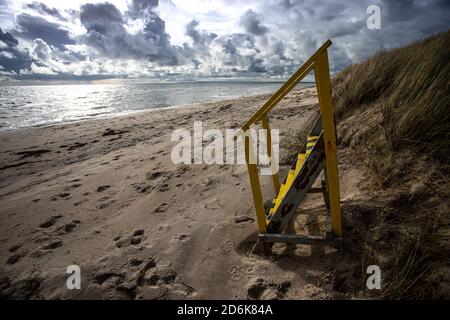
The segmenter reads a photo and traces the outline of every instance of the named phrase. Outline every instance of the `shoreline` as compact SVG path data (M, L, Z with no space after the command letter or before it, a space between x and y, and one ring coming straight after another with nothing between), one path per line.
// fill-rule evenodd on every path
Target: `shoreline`
M21 127L16 129L0 130L0 135L3 133L9 133L36 128L50 128L56 126L71 124L82 123L87 121L91 121L102 120L113 118L130 116L136 114L150 112L183 108L188 108L197 107L206 104L226 102L230 100L237 100L243 98L257 98L260 96L264 96L275 93L273 91L268 91L266 92L248 95L243 95L234 97L230 97L213 99L204 100L196 102L171 106L163 107L159 107L137 110L131 110L127 111L117 114L112 114L110 115L106 114L101 116L84 119L80 119L69 121L62 122L41 124ZM304 87L298 90L311 87L310 86Z

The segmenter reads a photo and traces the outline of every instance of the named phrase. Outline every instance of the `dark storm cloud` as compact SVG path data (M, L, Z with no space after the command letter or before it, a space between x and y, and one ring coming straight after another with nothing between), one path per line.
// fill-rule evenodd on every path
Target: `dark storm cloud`
M115 24L120 24L124 21L121 13L113 4L109 3L103 3L99 4L86 4L81 7L80 16L80 20L83 25L89 31L93 30L102 34L104 34L108 31L108 27Z
M334 22L328 31L328 34L330 38L336 38L345 36L354 35L358 33L364 28L366 28L366 19L362 19L355 22L343 21L342 20Z
M219 39L223 50L225 54L224 58L226 58L221 62L225 65L243 67L242 63L245 63L252 60L254 56L248 56L248 55L244 57L238 53L238 48L252 49L258 51L255 47L254 40L251 36L241 33L234 33Z
M335 2L328 2L316 3L317 5L310 7L311 11L315 15L317 19L322 20L330 21L337 18L342 17L344 12L347 7L348 3L344 1L339 1Z
M268 32L268 28L266 26L262 25L259 17L250 9L249 9L242 15L240 21L243 26L248 33L259 36L262 35L266 34Z
M28 70L31 64L31 60L27 52L23 52L17 48L18 40L9 33L4 31L0 28L0 65L4 71L17 73L21 70Z
M277 25L290 40L292 46L301 58L296 60L297 64L301 62L328 38L332 40L334 49L330 51L330 62L333 66L333 71L338 71L352 63L358 62L369 57L381 49L399 47L441 31L447 30L450 26L449 15L450 1L438 0L419 1L407 0L352 0L343 2L339 1L307 0L288 0L265 5L265 11L276 14L277 6L283 8L280 12L283 17ZM366 12L369 5L378 5L381 10L381 30L371 30L367 28L366 21L370 14ZM272 29L272 25L268 26Z
M418 8L413 0L382 0L380 4L382 8L383 13L383 17L386 22L394 22L409 20L412 16L416 16L418 12L417 11Z
M31 3L26 5L26 7L31 9L42 14L46 14L65 21L66 20L57 9L48 7L46 4L39 2L33 2Z
M192 38L194 45L198 46L202 46L207 45L214 39L217 37L217 34L203 31L200 31L196 29L199 24L199 22L195 19L186 25L186 34L190 37Z
M206 57L210 57L210 46L213 40L217 38L217 34L208 32L201 30L197 29L199 22L195 19L186 25L185 31L186 35L190 37L193 43L192 47L185 45L184 57L191 60L192 64L197 68L201 64L201 60L202 60Z
M256 73L263 73L267 72L267 70L262 59L253 59L249 68L248 69L249 72Z
M378 4L381 10L381 29L377 30L369 30L365 25L365 19L368 15L363 16L363 24L358 33L353 34L349 37L344 37L342 42L337 40L335 42L337 46L345 47L350 56L353 63L369 57L379 50L400 47L429 36L438 32L445 31L450 27L450 7L446 2L433 0L421 2L406 0L381 0Z
M59 25L55 23L50 22L40 17L36 16L32 16L28 14L19 14L16 18L17 27L18 27L17 33L22 37L26 39L33 40L37 38L41 38L42 39L49 44L61 49L67 44L75 44L75 42L70 36L68 31L63 28Z
M170 45L170 37L165 28L165 21L160 18L160 16L153 10L159 5L158 0L132 0L129 6L129 10L126 12L131 19L141 19L144 23L145 26L143 32L144 38L157 48L157 53L151 53L146 56L152 61L157 61L161 64L172 65L178 65L177 51L181 49Z
M130 4L127 13L128 16L135 19L141 17L145 15L149 12L152 12L157 6L158 8L159 1L157 0L132 0Z
M169 36L165 30L165 23L153 10L158 1L150 1L136 0L132 2L125 16L112 3L90 4L86 4L81 7L80 16L80 21L87 30L87 33L81 37L81 41L89 46L94 48L101 54L107 57L117 58L147 59L162 65L178 65L179 51L183 49L171 46ZM126 22L127 18L134 20L139 19L144 22L144 26L143 30L131 35L124 26Z
M395 30L392 29L395 27L408 35L420 34L425 36L434 33L447 30L450 26L450 1L434 0L425 1L420 3L410 0L401 0L397 1L391 0L381 0L382 22L384 21L385 26L391 29L391 34L395 35Z
M11 35L11 34L7 32L3 32L3 31L0 27L0 40L7 44L9 46L14 47L18 45L18 40Z
M290 0L281 0L279 3L283 9L287 10L291 9L294 5L294 3Z

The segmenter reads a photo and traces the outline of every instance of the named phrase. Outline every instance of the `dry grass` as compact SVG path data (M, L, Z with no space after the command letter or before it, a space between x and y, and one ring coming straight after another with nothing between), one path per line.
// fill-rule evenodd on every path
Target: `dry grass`
M339 73L333 80L333 89L337 119L343 118L354 110L366 104L377 102L383 103L383 125L391 145L396 151L405 148L412 148L430 153L444 163L448 163L450 159L450 57L450 30L411 45L389 51L382 51L363 63L351 66Z
M343 139L342 147L351 147L355 164L365 163L375 182L370 193L384 195L385 204L371 224L363 226L364 238L358 240L363 243L362 266L378 263L385 272L383 290L374 295L389 299L409 299L440 298L450 296L443 275L449 271L448 215L450 194L449 170L450 154L450 45L450 30L403 48L380 52L365 62L351 66L340 73L333 79L333 89L336 117L340 125L340 134ZM393 194L398 194L397 200L392 201Z

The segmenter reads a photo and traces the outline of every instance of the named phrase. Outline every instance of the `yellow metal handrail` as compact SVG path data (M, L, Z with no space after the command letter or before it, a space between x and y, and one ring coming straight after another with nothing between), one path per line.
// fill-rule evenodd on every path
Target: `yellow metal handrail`
M332 42L328 39L263 105L241 128L235 135L235 139L240 135L244 135L246 161L249 174L256 213L258 225L260 233L266 233L267 225L257 164L249 160L254 156L252 150L252 140L250 136L245 134L251 125L261 122L263 127L266 131L267 155L273 160L271 137L268 114L310 71L314 70L315 77L320 110L322 114L323 140L325 147L325 165L327 184L329 195L331 219L332 231L334 236L342 236L339 191L339 180L337 164L336 147L336 134L333 113L327 49L331 46ZM280 188L280 182L278 173L272 172L272 178L275 191L278 195Z
M332 44L331 40L327 40L298 70L271 96L271 98L240 128L244 132L249 129L251 125L259 122L265 114L268 114L277 104L281 100L314 68L317 58Z

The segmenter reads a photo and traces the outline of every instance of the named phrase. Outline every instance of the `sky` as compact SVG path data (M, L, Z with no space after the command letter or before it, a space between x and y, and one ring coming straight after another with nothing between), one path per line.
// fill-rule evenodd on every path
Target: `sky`
M41 80L90 80L116 78L170 80L242 79L286 79L328 38L334 42L329 51L330 69L333 74L353 63L358 63L380 50L399 47L450 28L450 0L341 0L337 1L309 0L187 0L112 0L108 1L86 0L55 0L39 1L17 0L0 0L0 81ZM367 28L367 20L373 13L367 11L368 5L378 5L381 10L379 30Z

